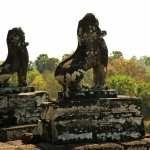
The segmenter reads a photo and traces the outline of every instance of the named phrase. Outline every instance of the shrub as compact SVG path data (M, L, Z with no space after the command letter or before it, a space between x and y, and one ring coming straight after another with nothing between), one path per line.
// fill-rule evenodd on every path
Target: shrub
M129 95L135 95L136 93L136 83L134 79L129 76L123 75L115 75L108 78L108 85L109 87L117 90L118 94Z

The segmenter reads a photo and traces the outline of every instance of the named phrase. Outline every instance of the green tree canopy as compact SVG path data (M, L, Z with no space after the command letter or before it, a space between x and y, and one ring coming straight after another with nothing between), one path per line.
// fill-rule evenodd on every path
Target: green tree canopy
M150 66L150 57L148 56L144 56L140 58L141 63L142 63L146 66Z
M40 54L35 61L36 66L37 68L40 73L44 72L44 70L46 70L48 66L48 63L49 59L47 54Z
M117 59L123 57L123 55L121 51L114 51L113 50L112 55L111 57L114 59Z
M59 59L52 57L54 58L49 58L48 63L48 68L46 68L52 72L54 72L60 61L59 60Z
M40 73L42 73L46 70L53 71L51 72L55 71L56 68L59 63L59 59L55 58L49 58L47 54L40 54L37 58L35 62L37 68Z
M64 54L62 57L62 61L63 61L71 56L73 54Z

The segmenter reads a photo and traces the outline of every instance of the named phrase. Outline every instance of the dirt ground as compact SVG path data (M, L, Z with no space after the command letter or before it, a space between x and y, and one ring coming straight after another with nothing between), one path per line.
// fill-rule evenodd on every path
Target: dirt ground
M112 142L108 143L90 144L70 145L53 145L49 143L45 143L31 144L25 144L20 140L4 142L0 142L0 150L124 150L128 149L132 150L139 149L137 150L146 149L150 149L150 137L145 137L145 138L137 140L127 142L115 143L116 142L110 143Z
M68 150L72 149L73 146L68 146L70 145L66 146L58 145L53 145L46 143L40 143L35 145L33 144L24 144L21 140L18 140L14 141L10 141L3 143L4 142L0 142L0 150Z

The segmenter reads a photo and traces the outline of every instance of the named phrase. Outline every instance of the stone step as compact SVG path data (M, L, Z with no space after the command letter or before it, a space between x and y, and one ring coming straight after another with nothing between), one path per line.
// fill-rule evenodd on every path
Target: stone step
M74 102L89 101L92 99L93 101L93 97L97 99L100 98L116 98L117 96L117 91L113 89L108 89L110 90L106 89L100 90L88 89L84 89L86 90L83 90L79 92L73 92L69 94L69 97L65 97L64 93L63 92L59 92L58 95L58 100L60 105L65 105L71 103L69 102Z
M0 141L5 141L14 140L21 139L21 137L22 137L24 133L32 133L33 131L37 126L36 124L29 124L27 125L21 125L13 126L5 128L1 128L0 131Z
M53 143L75 143L86 142L90 143L99 142L106 142L123 141L134 140L138 139L143 138L145 134L143 121L143 117L141 109L141 101L139 98L133 97L120 96L115 98L107 98L93 99L92 103L87 103L81 102L86 105L73 105L71 106L67 105L63 106L59 106L58 104L54 105L54 103L44 103L42 107L41 119L38 125L40 129L40 133L46 140L51 138Z
M33 92L35 91L35 88L31 86L23 87L13 86L9 86L7 87L0 87L0 95L11 94L20 93Z
M35 91L33 92L20 93L10 94L0 94L0 127L8 127L9 125L13 125L30 124L37 123L37 121L40 117L41 111L41 103L44 102L49 101L49 97L47 92L45 91Z

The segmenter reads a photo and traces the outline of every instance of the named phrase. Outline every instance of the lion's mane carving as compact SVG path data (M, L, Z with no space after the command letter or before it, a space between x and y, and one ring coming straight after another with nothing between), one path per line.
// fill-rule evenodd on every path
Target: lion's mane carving
M21 28L14 28L10 30L9 29L7 36L7 37L8 55L5 62L0 66L0 85L2 85L6 83L11 75L16 72L17 72L18 78L19 86L26 86L27 84L26 80L29 57L28 56L28 52L26 46L29 44L25 42L25 35Z
M58 81L63 87L66 94L67 96L70 91L75 91L79 89L80 89L80 82L84 76L84 72L88 70L89 69L93 68L93 77L94 75L93 83L94 88L104 88L105 86L105 81L107 68L108 60L108 51L107 47L103 38L106 34L106 31L102 31L99 27L99 23L95 16L93 14L89 13L88 12L79 22L77 31L78 41L78 46L76 50L73 55L59 64L55 72L55 76Z

